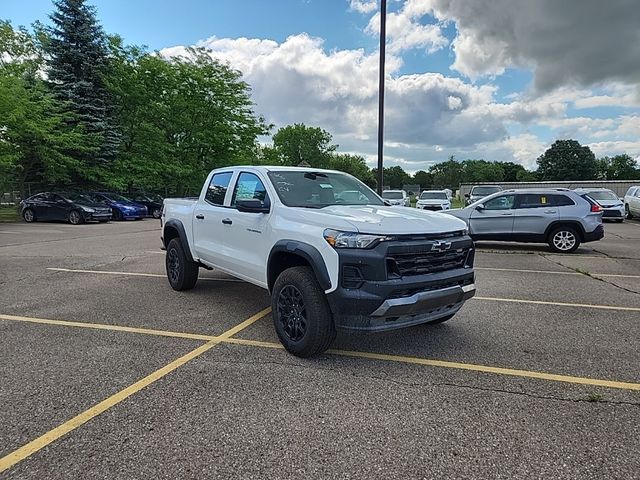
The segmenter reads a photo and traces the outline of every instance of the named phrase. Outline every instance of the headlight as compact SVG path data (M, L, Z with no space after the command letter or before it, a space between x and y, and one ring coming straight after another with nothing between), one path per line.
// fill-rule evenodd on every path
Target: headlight
M386 236L367 234L363 234L352 232L344 232L328 229L324 231L324 238L333 248L359 248L364 249L372 247L382 241L387 240Z
M81 207L84 212L91 213L95 213L95 209L88 207Z
M469 234L469 230L470 229L466 228L461 231L461 232L463 236L467 235Z

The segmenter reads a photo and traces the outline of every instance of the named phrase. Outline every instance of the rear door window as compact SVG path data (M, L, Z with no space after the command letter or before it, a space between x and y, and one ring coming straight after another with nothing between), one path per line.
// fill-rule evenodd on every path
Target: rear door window
M214 205L223 206L228 187L232 176L232 172L216 173L212 177L205 196L206 201Z
M519 197L518 208L522 209L533 208L541 208L548 207L552 205L551 200L551 196L547 194L521 194L517 196Z

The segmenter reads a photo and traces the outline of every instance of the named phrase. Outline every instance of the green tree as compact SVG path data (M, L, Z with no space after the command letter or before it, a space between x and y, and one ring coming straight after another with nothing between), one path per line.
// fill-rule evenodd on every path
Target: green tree
M539 179L544 181L549 180L591 180L597 178L598 170L598 165L595 156L588 146L583 146L575 140L556 140L544 154L537 159Z
M100 168L97 173L102 182L114 188L125 189L135 186L154 190L165 189L173 193L183 194L196 192L209 171L214 168L241 163L254 163L258 155L257 136L269 133L263 121L254 114L248 86L242 79L240 73L214 60L204 50L190 49L188 57L167 60L156 54L149 54L136 47L124 47L120 39L114 36L111 40L112 67L106 81L110 94L117 100L118 108L116 112L122 135L122 145L118 159L113 165Z
M433 183L433 176L431 173L421 170L415 173L413 177L413 182L420 185L422 189L426 189L430 187Z
M352 175L371 187L375 186L375 179L371 170L366 164L364 157L358 155L346 154L333 154L330 158L328 167L335 170L343 171Z
M490 162L483 160L466 160L461 163L463 168L461 182L473 183L482 182L499 182L504 180L505 175L503 165L499 162Z
M104 77L108 70L107 44L102 28L97 21L95 7L87 5L86 0L55 0L54 4L56 9L50 17L53 25L48 31L49 37L45 45L45 52L48 58L47 65L47 76L54 95L62 103L71 127L79 126L85 131L86 148L79 150L73 150L68 153L90 167L115 160L120 139L112 117L113 110L110 97L105 86Z
M296 166L304 162L314 168L323 168L328 166L330 162L332 153L336 150L337 146L331 144L332 136L326 131L318 127L308 127L303 124L294 124L279 129L273 137L274 146L283 160L284 165Z
M34 183L36 187L50 184L68 182L77 167L77 161L65 153L70 147L79 151L82 147L82 136L80 132L66 127L66 116L61 112L58 104L44 84L39 74L42 67L43 57L38 38L23 28L15 29L7 22L0 22L0 63L0 176L5 184L12 183L11 188L17 187L24 195L28 190L26 185Z
M463 182L464 176L464 166L462 163L455 160L454 156L450 156L448 160L431 166L428 172L432 174L434 187L441 188L450 188L455 189L459 184Z
M622 154L611 157L606 156L598 160L599 177L606 180L634 180L640 178L640 168L635 160L630 156L626 154Z

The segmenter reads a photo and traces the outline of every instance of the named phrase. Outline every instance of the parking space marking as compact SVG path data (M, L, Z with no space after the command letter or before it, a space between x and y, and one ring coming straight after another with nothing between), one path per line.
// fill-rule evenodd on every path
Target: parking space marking
M134 272L103 271L99 270L70 269L64 268L48 267L46 270L70 273L77 273L100 274L112 275L135 276L161 278L166 278L166 274L158 274ZM210 281L224 281L244 283L247 283L241 280L233 278L200 277L199 280Z
M560 302L545 301L521 299L476 296L471 298L474 300L491 301L514 303L530 304L543 305L548 305L570 307L586 308L608 310L627 311L640 312L640 307L631 307L608 305L588 304L584 304Z
M102 324L45 319L39 318L20 316L0 314L0 319L13 321L51 325L74 327L103 330L125 332L151 335L207 341L213 340L219 338L215 336L195 334L133 327L106 324Z
M624 382L555 374L533 371L466 363L439 360L396 355L334 349L330 349L326 353L334 355L369 359L400 363L404 363L435 367L464 370L502 375L539 379L543 380L577 384L636 391L640 391L640 383ZM231 338L224 341L224 343L265 348L283 349L282 345L270 342Z
M519 269L488 267L474 267L475 270L488 271L514 272L523 273L555 274L560 275L573 275L599 277L635 278L640 278L640 275L615 274L599 273L582 273L574 271L555 271L541 270Z
M183 365L246 328L268 314L271 309L267 308L256 314L212 340L186 354L106 399L62 424L5 456L0 459L0 473L1 473L53 442L72 431L146 387L167 375Z

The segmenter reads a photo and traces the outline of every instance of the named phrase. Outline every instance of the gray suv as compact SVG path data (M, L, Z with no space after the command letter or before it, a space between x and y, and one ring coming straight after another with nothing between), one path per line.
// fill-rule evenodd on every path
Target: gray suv
M574 252L581 243L599 240L605 235L602 221L603 211L601 206L587 196L582 196L570 190L564 189L522 189L502 191L486 197L464 208L444 211L467 222L471 237L475 240L511 241L541 243L548 243L552 251L566 253Z

